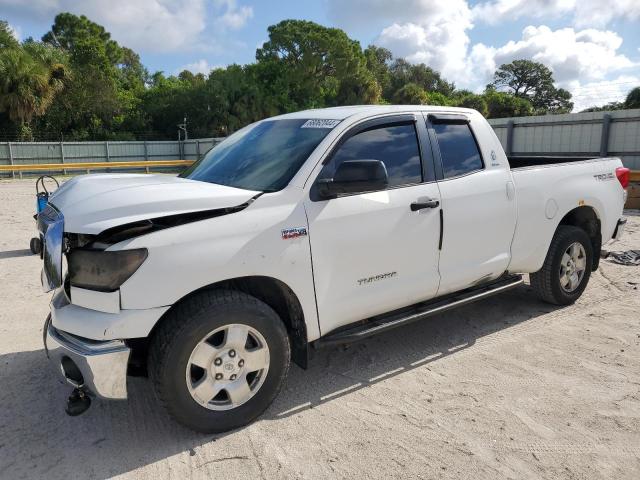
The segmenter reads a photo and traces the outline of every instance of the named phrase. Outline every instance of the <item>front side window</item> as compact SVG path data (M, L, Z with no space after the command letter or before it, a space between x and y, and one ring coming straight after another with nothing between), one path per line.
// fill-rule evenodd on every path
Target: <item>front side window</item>
M422 169L418 143L414 124L410 123L375 127L363 131L352 136L343 143L332 158L333 172L344 160L379 160L384 163L388 174L390 187L418 183L422 182Z
M312 152L338 122L337 120L323 121L304 119L283 119L279 120L267 120L248 126L232 135L209 151L205 156L180 175L185 178L250 190L268 192L278 191L285 187L301 167Z
M482 159L478 147L468 124L438 123L433 125L441 155L444 178L449 178L469 173L483 168Z

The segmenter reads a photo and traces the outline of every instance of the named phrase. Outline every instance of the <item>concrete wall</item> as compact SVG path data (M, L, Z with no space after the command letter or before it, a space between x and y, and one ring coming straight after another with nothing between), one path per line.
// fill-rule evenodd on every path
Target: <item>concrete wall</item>
M489 120L505 149L509 155L527 154L532 155L604 156L620 156L626 166L634 170L640 170L640 109L615 111L509 118Z

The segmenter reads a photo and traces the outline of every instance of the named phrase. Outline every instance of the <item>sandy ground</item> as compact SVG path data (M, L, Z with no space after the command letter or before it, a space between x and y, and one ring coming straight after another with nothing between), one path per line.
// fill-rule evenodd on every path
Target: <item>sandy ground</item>
M49 295L41 293L39 282L40 261L26 250L35 227L31 216L34 204L33 180L0 182L0 478L187 478L443 478L466 479L499 478L640 479L640 268L620 266L603 261L582 298L573 307L558 309L535 300L528 286L348 347L319 351L306 372L294 366L280 397L258 421L241 430L218 436L196 434L175 424L157 405L146 379L131 379L129 402L96 402L84 416L70 419L62 410L70 388L59 383L51 373L42 345L42 325L48 310ZM631 211L626 238L609 249L640 249L640 215Z

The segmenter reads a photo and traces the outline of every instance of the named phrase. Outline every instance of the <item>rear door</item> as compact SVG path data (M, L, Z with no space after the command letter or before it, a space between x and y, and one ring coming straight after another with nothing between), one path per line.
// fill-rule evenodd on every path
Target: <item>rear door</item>
M438 115L424 115L433 146L442 205L443 233L439 267L441 278L439 295L462 289L497 277L506 270L510 260L510 250L516 223L516 203L510 171L504 156L498 156L491 148L493 137L483 130L491 127L471 116L446 114ZM482 138L483 142L478 143L477 138Z
M305 207L308 219L315 286L321 331L323 335L338 327L432 297L436 294L439 283L438 264L439 208L412 209L411 204L419 201L440 200L426 128L421 115L395 115L364 122L347 131L327 159L317 178L330 178L340 162L347 160L377 159L385 163L389 177L389 187L381 191L346 195L327 200L318 200L313 186Z

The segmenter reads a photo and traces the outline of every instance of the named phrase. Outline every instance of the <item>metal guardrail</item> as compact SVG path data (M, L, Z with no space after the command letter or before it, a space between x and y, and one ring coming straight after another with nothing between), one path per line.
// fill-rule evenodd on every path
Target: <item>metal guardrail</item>
M174 167L189 166L193 164L195 160L149 160L145 161L131 161L109 162L89 162L59 163L24 164L10 165L0 165L0 172L16 172L20 173L24 172L55 171L80 170L86 170L88 174L91 170L110 169L143 168L148 172L150 168L157 167Z
M85 170L89 173L91 170L108 169L145 168L148 172L151 167L172 167L189 166L193 164L194 160L149 160L147 161L132 161L110 162L91 162L59 163L53 164L49 163L35 164L5 165L0 165L0 172L18 172L55 171L78 170ZM640 170L632 170L630 174L630 181L635 182L640 182Z
M0 142L0 166L13 165L38 165L42 164L55 165L56 172L69 173L83 173L84 167L73 167L79 163L97 163L107 162L119 165L123 162L182 160L199 160L214 146L220 142L222 138L202 138L189 140L171 141L87 141L57 142ZM0 169L0 179L47 172L45 168L41 167L36 170L30 167L20 169ZM143 168L148 171L146 166L124 168ZM58 164L64 164L63 169L59 168ZM101 166L97 169L110 168Z

